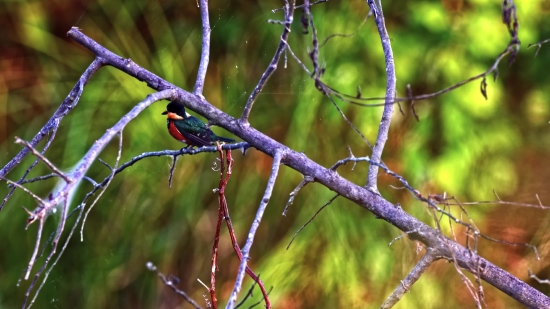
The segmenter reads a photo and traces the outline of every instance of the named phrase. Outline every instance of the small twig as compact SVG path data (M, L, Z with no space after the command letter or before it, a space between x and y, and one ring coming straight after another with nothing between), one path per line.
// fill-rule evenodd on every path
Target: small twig
M172 186L173 173L174 173L177 161L178 156L174 155L172 158L172 164L170 169L168 182L169 184L169 188L173 187Z
M388 244L388 246L390 246L396 241L400 239L409 234L418 232L419 231L418 227L417 229L409 230L411 231L404 232L400 235L391 240Z
M255 286L257 283L257 281L254 281L244 298L232 309L237 309L244 304L244 303L249 297L253 296L253 290ZM258 274L258 279L260 278L260 274Z
M396 288L393 292L380 307L380 309L387 309L391 308L402 298L405 293L409 291L410 287L416 282L429 266L440 258L437 255L435 250L428 248L426 253L401 283Z
M300 232L302 230L310 223L311 223L316 216L326 207L332 203L336 198L340 196L341 195L337 194L334 196L319 209L311 218L296 231L288 245L287 244L286 250L288 250L291 245L296 237Z
M541 204L540 200L538 200L539 204L522 203L509 201L496 200L494 201L490 201L468 202L461 202L462 205L472 205L493 204L507 205L523 207L535 208L546 209L550 209L550 206L546 206ZM448 203L448 205L454 206L458 205L458 203ZM538 195L536 195L537 197L538 199Z
M105 165L111 169L111 174L107 182L102 188L99 194L92 203L85 213L82 223L81 228L80 234L81 236L81 242L85 241L84 240L83 237L83 232L86 221L89 214L92 209L103 194L104 193L114 177L120 161L122 151L122 147L123 137L122 132L121 130L118 134L119 140L118 151L117 156L114 167L110 167L107 163L104 162Z
M368 14L367 14L365 18L359 26L353 33L347 34L340 34L338 33L327 36L319 46L319 48L321 48L331 39L337 37L341 37L348 38L353 36L357 34L359 31L365 24L369 17L373 15L371 9ZM317 3L315 3L310 4L313 5Z
M29 179L21 180L17 183L22 184L32 183L38 181L44 180L55 177L58 177L58 175L53 173L51 174L44 175L42 176L38 176L34 178ZM8 188L13 188L16 186L10 183L8 186Z
M309 183L313 182L315 180L311 177L306 175L304 178L298 185L289 195L289 199L283 211L282 216L286 216L287 213L289 208L293 203L295 198L300 190L306 185Z
M208 65L209 61L210 49L210 37L211 31L209 19L208 4L208 0L200 0L200 8L202 24L202 43L201 58L197 75L197 77L193 93L197 95L202 95Z
M62 178L68 183L70 183L74 180L71 179L60 170L38 151L29 143L23 140L18 137L15 137L15 143L20 144L22 144L29 149L31 153L44 162L52 171L53 172L58 175Z
M180 295L190 304L195 308L197 309L201 309L201 307L191 298L183 291L177 288L172 280L167 279L157 268L152 262L147 262L146 264L146 268L151 271L155 272L157 275L165 285L169 287L179 295Z
M293 20L293 14L296 0L290 0L285 6L285 26L280 38L280 42L276 51L268 67L261 77L257 85L253 91L250 95L244 108L240 120L244 124L248 124L248 119L250 115L253 105L257 97L262 90L266 83L273 73L277 68L277 64L279 61L280 57L286 46L285 42L287 41L289 34L291 30L290 28Z
M538 283L543 284L549 284L550 286L550 280L546 279L541 279L536 276L531 270L532 269L528 269L528 273L530 278L535 279Z
M550 38L536 43L529 44L527 48L530 48L534 46L537 46L537 48L535 52L535 57L537 56L540 49L541 49L542 45L547 43L550 42Z
M274 153L271 173L262 200L250 229L248 235L245 245L242 251L243 255L239 268L236 281L232 292L226 307L228 309L232 309L237 300L238 293L240 292L250 252L254 238L268 203L271 197L280 166L285 154L282 150L278 150Z
M273 286L271 286L269 290L269 291L262 296L262 299L261 299L257 302L251 305L248 309L251 309L262 303L265 300L267 300L267 296L270 294L273 289Z
M34 199L42 206L48 205L47 204L47 202L46 202L35 194L20 184L18 183L4 178L5 181L12 186L19 188L28 194ZM2 178L0 178L0 179L4 179Z
M28 280L31 271L36 259L40 245L40 242L43 230L45 219L43 216L39 218L39 226L37 232L37 236L34 249L30 260L27 267L24 279Z
M348 163L349 162L354 162L354 164L352 168L352 171L355 167L357 162L370 162L370 158L367 156L358 158L354 156L349 146L347 146L348 152L349 150L350 155L349 157L338 161L329 169L335 172L338 167L339 167Z
M329 1L327 0L319 0L315 2L310 4L310 6L311 6L322 3L327 2ZM280 8L274 9L270 12L275 13L278 11L285 10L285 7ZM304 8L306 4L302 5L295 6L295 10L296 9Z

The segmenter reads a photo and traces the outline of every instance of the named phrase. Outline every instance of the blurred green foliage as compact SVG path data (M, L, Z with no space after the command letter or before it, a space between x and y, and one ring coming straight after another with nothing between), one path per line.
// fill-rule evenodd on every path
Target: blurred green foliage
M204 306L203 289L196 278L209 283L210 259L218 205L212 189L217 187L219 174L212 169L217 157L214 153L179 158L172 190L166 186L171 158L151 158L139 162L115 178L87 219L82 243L76 234L37 299L37 308L183 308L189 306L144 267L149 260L163 272L180 278L179 287ZM383 159L390 168L406 177L413 186L426 194L447 192L463 201L494 200L493 189L508 200L536 203L535 194L550 205L547 180L550 176L549 89L550 45L543 46L537 58L527 45L550 37L548 1L517 2L522 48L516 62L510 67L503 60L497 81L488 80L488 101L481 96L478 80L441 97L415 103L421 122L417 122L405 103L405 116L396 111ZM64 36L73 25L104 46L185 89L192 90L200 58L201 34L199 10L195 1L95 1L86 2L52 1L3 1L0 5L0 88L0 164L5 165L22 147L12 143L15 135L29 141L54 112L93 58L92 54ZM388 243L402 233L361 208L339 197L299 234L289 250L285 249L295 231L334 195L325 188L311 183L300 192L286 217L280 216L289 195L302 176L283 166L252 251L251 266L272 290L270 295L275 308L377 308L419 260L415 244L403 238L388 248ZM385 3L384 12L395 56L399 96L406 96L406 84L411 84L414 94L435 92L488 69L510 40L505 25L501 23L500 4L494 1L443 1ZM369 148L339 115L333 105L316 90L311 79L289 55L280 65L255 104L250 121L257 129L328 167L348 155L347 144L357 156L370 155ZM282 5L280 1L231 1L210 3L212 50L204 94L208 101L237 118L274 52L283 27L266 23L266 19L281 19L282 12L270 13ZM113 68L103 68L89 82L76 108L64 119L47 156L61 168L71 168L103 132L153 90ZM383 52L372 18L351 38L334 37L321 50L319 59L327 69L322 81L343 92L353 94L360 85L364 97L383 96L386 83ZM37 226L24 230L26 215L19 207L34 208L33 199L18 190L0 214L0 309L20 306L29 282L16 283L32 254ZM272 159L252 149L245 157L235 152L235 166L226 194L238 240L243 244L269 175ZM543 230L549 219L547 212L514 207L482 205L468 208L478 227L488 235L510 241L529 242L546 249ZM430 268L395 308L460 308L474 304L452 265L440 262ZM122 161L144 152L182 147L165 132L164 103L157 103L143 113L124 130ZM334 33L351 33L357 30L369 10L364 1L330 2L311 8L320 40ZM536 263L530 250L481 242L480 253L525 280L528 266L550 276L547 250L542 250L543 260ZM221 239L217 292L222 304L229 294L239 264L225 229ZM386 175L379 176L382 195L431 225L433 221L423 206L404 191L391 188L400 184ZM337 104L369 140L374 143L382 108ZM289 42L294 52L309 66L310 39L295 22ZM488 305L493 308L520 308L515 301L484 284ZM341 167L338 173L363 186L368 166L359 164L353 171L350 166ZM56 182L52 179L26 186L45 197ZM99 182L110 173L102 164L95 164L87 175ZM101 158L114 165L118 142L114 142L101 153ZM29 157L7 176L17 180L34 158ZM49 173L41 163L32 172L30 177ZM84 182L76 198L82 198L92 187ZM55 229L55 220L48 220L45 237ZM458 238L464 242L464 230L454 227ZM257 291L247 304L259 300ZM8 189L2 185L0 195L4 197ZM244 290L252 284L247 278Z

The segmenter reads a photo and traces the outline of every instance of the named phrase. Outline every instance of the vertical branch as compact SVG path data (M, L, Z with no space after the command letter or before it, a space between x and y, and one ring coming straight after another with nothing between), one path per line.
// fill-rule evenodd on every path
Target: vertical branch
M390 125L391 118L393 111L393 100L396 95L396 79L394 62L390 39L387 32L383 15L381 3L379 2L380 9L377 7L373 0L366 0L373 14L378 30L380 36L385 58L386 73L387 83L384 108L379 128L378 136L373 148L373 152L371 158L374 163L380 162L383 150L386 143ZM377 179L378 167L376 164L371 164L368 171L367 182L367 188L374 192L378 192L377 185Z
M77 105L85 85L97 70L104 65L102 58L96 58L85 71L75 85L69 94L64 100L54 114L29 143L33 148L51 131L57 128L62 118ZM29 148L24 148L0 170L0 177L4 177L17 165L18 165L29 152Z
M242 251L243 253L243 257L240 264L235 284L228 303L225 309L232 309L236 302L238 294L241 288L247 266L247 262L249 258L249 254L254 238L256 232L259 226L267 205L272 194L273 189L278 173L280 165L284 155L284 151L280 150L277 150L274 156L271 173L270 177L267 184L265 192L253 222L249 231L246 243Z
M268 67L260 79L260 80L248 99L240 119L243 124L248 124L248 119L250 115L251 110L255 100L265 85L267 81L273 73L277 68L277 64L283 51L286 49L286 43L288 39L289 34L291 30L290 28L293 20L293 16L295 5L295 0L289 1L291 2L285 1L285 24L283 32L281 36L279 45Z
M200 0L200 7L202 23L202 45L201 58L198 71L196 83L194 88L193 93L197 95L202 95L207 69L209 63L210 41L210 37L211 31L209 19L208 8L208 0Z

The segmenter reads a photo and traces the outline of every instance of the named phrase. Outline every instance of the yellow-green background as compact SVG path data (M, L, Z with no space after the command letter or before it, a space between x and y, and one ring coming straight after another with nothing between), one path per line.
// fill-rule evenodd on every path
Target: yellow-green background
M543 46L537 58L527 45L550 37L550 5L549 1L517 1L522 47L516 62L510 67L503 60L497 82L488 79L488 101L481 96L477 81L445 95L415 104L421 122L417 122L406 105L405 116L395 112L383 159L389 167L407 178L423 194L447 192L463 201L493 200L493 189L508 200L535 203L537 193L544 204L549 204L550 108L550 44ZM84 229L84 242L75 236L38 297L35 308L188 308L184 301L144 268L147 261L155 263L163 273L180 277L180 287L204 307L203 288L196 279L209 283L210 259L216 219L218 172L213 171L214 153L179 158L171 190L166 186L171 158L151 158L140 162L116 177L91 213ZM0 11L0 165L7 163L22 147L13 143L15 135L29 141L64 99L94 56L64 35L74 25L101 44L188 91L193 88L200 56L201 34L199 10L195 1L57 1L2 1ZM281 215L289 194L302 178L298 173L283 166L253 247L251 265L269 287L273 286L270 298L275 308L377 308L419 259L415 244L404 238L387 247L402 232L345 199L338 199L301 232L288 251L284 250L296 230L334 194L318 184L308 185L297 197L286 218ZM499 1L383 1L388 29L394 51L399 95L405 95L406 84L411 84L414 94L431 93L486 70L510 40L501 18ZM345 147L349 144L356 156L370 155L369 149L314 86L312 81L289 55L286 69L283 60L255 104L251 117L253 127L328 167L349 154ZM212 1L209 8L212 28L211 56L204 93L208 101L237 118L274 52L283 26L265 23L267 19L282 19L282 12L271 13L282 1ZM152 90L140 82L112 68L102 68L89 82L76 108L63 120L47 156L61 168L70 168L104 132ZM529 267L543 277L550 277L547 228L550 217L547 211L519 207L482 205L467 208L483 233L501 239L538 245L542 259L536 262L532 250L480 241L481 254L525 281ZM383 96L386 83L383 54L375 25L371 19L351 38L334 38L320 50L319 60L327 69L322 81L343 92L353 94L360 85L364 97ZM35 201L19 190L0 213L0 308L20 308L29 281L15 286L33 251L37 226L24 230L26 215L20 206L35 208ZM243 245L269 175L272 159L253 149L244 157L235 151L235 164L226 195L239 242ZM416 283L395 308L472 308L473 301L452 265L439 261ZM165 132L164 103L157 103L144 112L124 130L122 161L141 153L182 147ZM357 29L369 10L365 1L329 2L311 8L320 39L334 33L351 33ZM220 243L219 272L217 278L218 298L223 305L233 286L238 263L225 228ZM383 174L378 181L383 196L430 224L434 224L424 207L406 192L389 187L400 183ZM338 103L349 118L373 143L381 112L379 107L366 108ZM310 67L311 36L302 34L299 11L289 41L294 52ZM515 301L484 283L486 300L491 308L522 308ZM350 165L339 168L339 173L363 186L368 166L359 163L353 172ZM55 184L55 179L26 186L44 197ZM87 175L99 182L110 172L100 164L94 164ZM116 141L99 156L113 165L116 155ZM7 176L17 180L33 158L29 158ZM77 200L92 188L88 183L82 183ZM49 173L41 164L30 175L35 176ZM45 237L55 229L54 218L47 222ZM547 294L549 287L528 281ZM258 290L248 305L261 298ZM2 199L8 190L4 184L0 189ZM463 241L464 229L454 228ZM252 280L245 279L245 292Z

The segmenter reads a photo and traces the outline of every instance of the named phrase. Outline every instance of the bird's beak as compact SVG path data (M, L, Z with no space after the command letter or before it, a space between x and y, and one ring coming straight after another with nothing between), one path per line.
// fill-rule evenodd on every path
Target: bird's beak
M161 114L164 115L168 114L168 111L165 111Z

